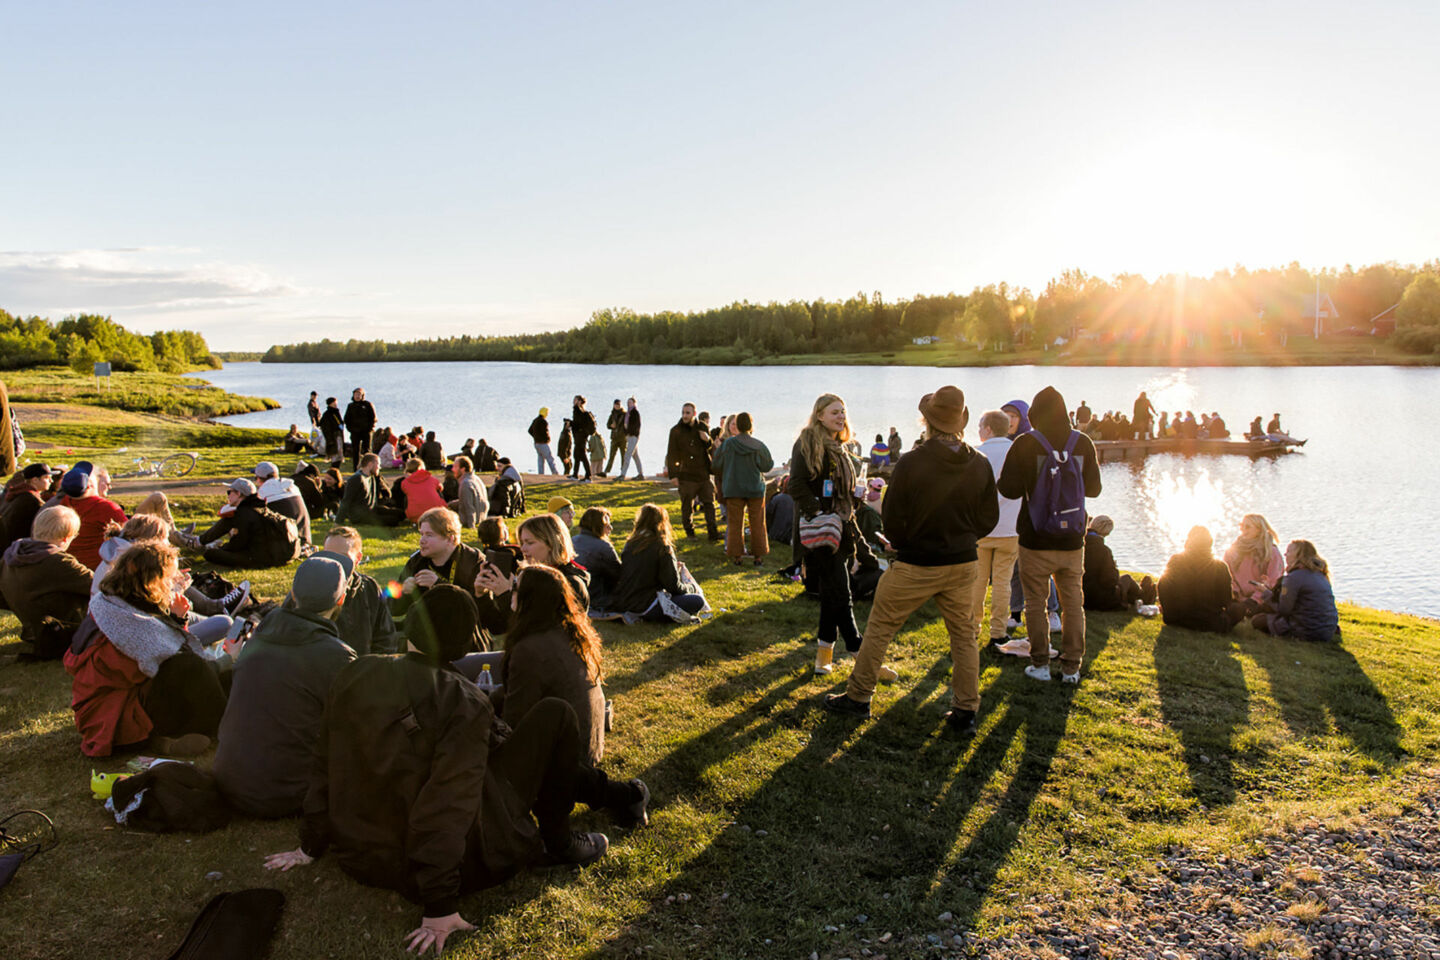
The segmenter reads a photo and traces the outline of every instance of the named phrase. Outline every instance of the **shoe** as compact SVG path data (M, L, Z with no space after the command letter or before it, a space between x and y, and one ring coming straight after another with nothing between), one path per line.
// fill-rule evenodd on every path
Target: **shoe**
M686 539L695 539L697 536L696 531L688 529L684 531Z
M638 778L631 778L628 783L636 793L638 798L623 806L612 808L611 813L612 819L619 826L626 828L634 828L648 825L648 804L650 797L649 789L644 782Z
M1052 679L1050 670L1048 666L1038 666L1033 664L1025 668L1025 675L1031 679L1043 682L1048 682Z
M833 660L834 648L833 644L817 644L817 649L814 670L815 674L827 675L833 671Z
M227 615L234 616L235 612L241 608L249 598L251 589L249 580L245 580L219 600Z
M589 833L573 830L568 836L562 849L551 850L547 846L546 859L550 865L567 865L584 866L595 862L605 855L608 849L608 839L604 834L596 832Z
M644 481L645 479L644 475L637 474L636 479L638 481Z
M1079 671L1072 673L1067 673L1062 671L1061 678L1062 682L1074 685L1078 685L1080 681L1080 675Z
M1049 631L1052 633L1058 633L1062 631L1062 622L1058 613L1052 612L1049 615Z
M193 535L197 523L192 522L185 526L180 532L187 535Z
M822 704L824 709L830 712L861 718L869 718L871 714L870 704L854 700L844 693L840 693L826 696Z
M888 665L881 665L877 671L877 678L879 682L888 683L892 683L898 680L898 672Z
M965 737L972 736L977 732L976 715L975 711L952 709L945 716L947 732Z
M1022 624L1020 620L1012 616L1008 620L1006 625L1007 633L1020 628Z
M1059 660L1060 653L1057 649L1050 645L1049 650L1049 656L1051 661Z
M206 751L211 746L211 739L207 736L197 733L192 733L177 737L153 737L150 744L159 755L178 757L189 757L196 756Z

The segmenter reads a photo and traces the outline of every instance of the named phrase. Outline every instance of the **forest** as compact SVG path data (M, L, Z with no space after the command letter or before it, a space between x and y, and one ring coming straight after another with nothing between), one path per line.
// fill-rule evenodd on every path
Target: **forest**
M1170 274L1151 282L1138 275L1118 275L1108 280L1073 269L1050 281L1039 294L1002 283L975 289L967 294L922 295L894 300L862 292L842 301L737 302L701 311L640 314L624 307L596 310L585 325L565 331L499 336L462 336L391 343L375 340L323 341L271 346L262 359L267 362L480 360L491 361L737 364L784 356L871 353L919 342L953 342L996 353L1063 346L1084 339L1105 343L1245 349L1260 342L1284 342L1288 336L1313 336L1315 291L1318 283L1324 311L1332 305L1337 317L1324 320L1324 335L1392 335L1405 352L1433 355L1440 347L1440 260L1416 267L1391 263L1313 272L1294 264L1279 269L1220 271L1207 278Z
M148 336L129 331L108 317L89 314L67 317L58 323L36 316L21 318L0 308L0 370L65 365L83 374L91 374L96 362L110 362L115 372L132 371L178 373L221 366L220 359L212 355L203 336L193 331L158 331Z

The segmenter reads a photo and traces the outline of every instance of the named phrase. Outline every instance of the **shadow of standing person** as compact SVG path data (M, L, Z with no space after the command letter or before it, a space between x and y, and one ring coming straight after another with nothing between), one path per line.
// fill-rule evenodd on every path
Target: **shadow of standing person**
M1238 728L1248 721L1250 696L1235 646L1228 635L1204 633L1165 624L1158 633L1154 649L1156 679L1164 722L1178 733L1195 797L1208 807L1228 805L1234 801L1233 739Z

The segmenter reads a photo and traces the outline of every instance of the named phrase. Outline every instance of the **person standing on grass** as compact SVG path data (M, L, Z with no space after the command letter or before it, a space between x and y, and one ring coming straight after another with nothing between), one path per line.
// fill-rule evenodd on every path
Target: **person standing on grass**
M744 552L744 531L747 513L750 527L750 553L756 566L760 566L769 551L764 504L765 472L773 468L773 459L766 445L753 436L753 420L749 412L741 412L735 419L738 433L724 441L716 458L715 471L721 476L727 517L726 552L733 564L740 565Z
M590 438L597 433L597 425L594 415L586 407L586 397L577 394L573 399L571 426L573 445L574 466L570 473L572 479L579 479L580 468L584 468L584 478L587 482L592 479L592 468L589 444Z
M636 479L644 481L643 468L637 449L641 430L641 415L634 397L628 398L624 424L626 439L625 453L621 463L620 479L624 481L629 463L633 460L636 470Z
M805 548L802 560L810 577L814 579L820 602L815 673L828 675L833 669L833 648L838 637L852 654L861 647L861 637L853 615L849 566L861 538L853 516L854 465L841 446L852 437L844 399L828 392L816 399L806 427L802 430L792 449L789 489L800 517L808 521L824 514L834 516L838 530L835 543Z
M961 440L968 418L963 391L954 386L945 386L921 399L918 407L926 423L926 439L897 463L883 505L885 533L899 555L879 580L865 634L845 692L828 696L823 703L829 711L868 718L876 681L895 674L882 664L890 642L913 612L933 598L946 622L952 656L952 709L947 715L948 728L963 735L973 734L979 703L979 657L972 589L976 575L977 541L996 526L1000 513L990 461Z
M696 406L688 402L682 405L681 419L670 429L665 461L668 475L677 482L682 526L688 539L696 537L693 521L694 503L699 498L703 510L709 539L713 541L720 539L716 528L715 491L711 475L712 440L706 426L696 418Z
M1027 411L1034 428L1014 440L997 485L1000 496L1022 499L1018 528L1019 566L1025 602L1025 620L1030 643L1031 664L1025 674L1036 681L1050 681L1049 620L1046 607L1051 577L1056 581L1061 609L1062 643L1060 658L1063 682L1078 684L1085 650L1085 616L1083 594L1084 545L1086 525L1084 500L1101 494L1101 479L1093 443L1083 432L1072 430L1063 396L1053 387L1043 388ZM1044 491L1058 494L1049 504L1034 498L1045 470ZM1064 481L1078 472L1080 478L1074 487Z
M527 430L532 439L537 458L537 474L544 476L547 464L551 473L558 477L561 472L557 466L550 447L551 435L548 419L549 407L540 407L536 418L532 421Z
M624 451L626 442L625 423L626 412L620 399L615 398L605 426L610 435L610 450L604 471L599 474L603 477L607 477L612 472L618 457L623 464Z
M344 449L343 445L344 423L335 397L327 397L326 406L319 419L318 426L324 439L326 457L332 464L343 461Z
M1004 643L1011 606L1011 582L1018 555L1018 535L1016 527L1020 505L1018 500L1001 497L997 494L1000 517L993 529L977 542L977 568L972 595L972 603L977 623L983 622L986 585L991 587L991 611L988 635L991 641ZM981 443L978 449L990 462L994 477L999 477L1013 442L1006 435L1009 428L1009 417L1001 410L990 410L980 417L978 432Z
M357 387L352 394L352 400L345 411L344 424L350 435L353 448L352 453L352 465L357 470L361 456L370 451L370 440L376 424L376 412L373 406L365 397L365 389Z

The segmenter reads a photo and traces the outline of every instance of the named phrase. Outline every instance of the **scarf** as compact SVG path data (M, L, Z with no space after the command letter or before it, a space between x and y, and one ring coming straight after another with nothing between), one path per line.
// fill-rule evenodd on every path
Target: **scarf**
M837 439L827 432L824 442L824 448L834 464L832 474L834 489L832 501L835 512L844 520L852 516L854 507L853 494L855 483L855 468L850 456L841 446Z

